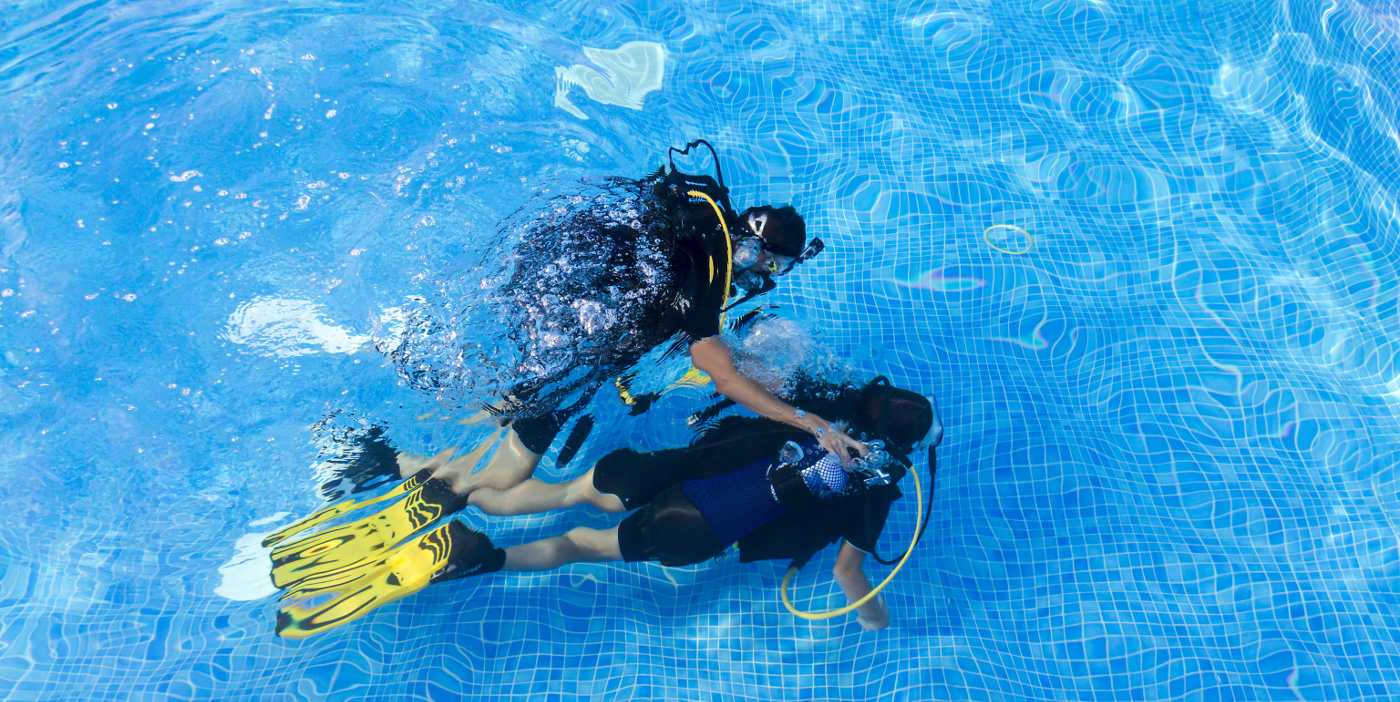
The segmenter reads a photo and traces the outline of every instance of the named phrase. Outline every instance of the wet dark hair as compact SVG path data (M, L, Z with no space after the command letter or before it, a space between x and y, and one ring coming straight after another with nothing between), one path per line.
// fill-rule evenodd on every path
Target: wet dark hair
M764 229L763 241L766 249L774 253L791 258L797 258L806 246L806 234L805 221L792 205L785 205L781 207L760 206L747 209L741 215L741 219L746 220L750 214L764 213L768 214L768 221Z
M931 404L927 398L911 391L889 385L882 375L861 389L857 416L852 418L853 427L875 438L882 438L893 443L896 448L906 452L926 436L932 426L933 416Z

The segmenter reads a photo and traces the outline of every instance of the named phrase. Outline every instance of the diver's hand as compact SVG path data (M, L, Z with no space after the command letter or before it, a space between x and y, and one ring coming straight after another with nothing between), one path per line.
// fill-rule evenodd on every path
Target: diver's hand
M814 414L805 414L806 430L813 434L824 449L836 456L843 467L849 466L852 457L849 450L854 449L858 456L863 457L867 454L868 449L864 443L858 441L846 433L846 426L844 422L838 423L831 423Z
M852 468L854 457L850 451L854 448L856 456L863 458L868 455L869 449L865 443L858 441L846 433L844 424L831 425L826 435L819 440L825 449L835 454L843 468L849 472Z
M876 631L886 628L889 624L889 611L882 596L877 596L875 601L864 606L859 611L857 621L865 631ZM871 609L871 605L876 605L875 611L868 617L865 610Z

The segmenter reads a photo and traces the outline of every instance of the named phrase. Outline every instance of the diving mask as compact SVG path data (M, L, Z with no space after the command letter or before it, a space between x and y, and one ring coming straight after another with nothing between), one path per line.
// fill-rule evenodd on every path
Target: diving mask
M820 253L825 247L821 239L816 238L795 258L778 253L772 250L764 239L754 236L744 236L734 239L733 244L732 260L735 269L746 269L760 262L760 254L764 257L763 272L772 277L779 277L787 274L798 264L802 263Z
M940 443L943 437L944 428L941 421L938 411L936 401L932 395L926 396L932 415L932 421L929 429L925 436L913 445L912 450L921 450L933 447Z
M766 267L769 274L773 276L779 276L786 275L798 264L805 262L823 251L825 247L824 242L819 238L814 238L796 258L781 255L773 252L765 245L764 250L770 255Z

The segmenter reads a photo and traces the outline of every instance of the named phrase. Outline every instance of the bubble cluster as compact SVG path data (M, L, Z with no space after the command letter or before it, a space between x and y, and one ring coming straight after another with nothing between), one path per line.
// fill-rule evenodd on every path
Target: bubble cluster
M453 405L487 402L501 394L529 392L532 408L551 408L601 382L608 375L638 359L661 341L648 325L673 300L670 256L675 243L667 214L650 191L650 182L613 179L589 187L583 192L538 199L501 224L497 238L471 276L444 284L438 296L424 300L411 311L408 332L393 356L399 373L407 382Z

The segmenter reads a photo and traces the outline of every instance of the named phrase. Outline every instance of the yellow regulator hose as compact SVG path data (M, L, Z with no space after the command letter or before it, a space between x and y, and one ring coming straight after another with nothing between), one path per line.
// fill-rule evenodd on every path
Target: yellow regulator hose
M844 607L824 612L807 612L799 610L793 605L788 593L789 583L798 568L789 568L780 586L780 594L783 603L792 614L807 620L824 620L846 614L859 608L875 597L889 584L902 568L911 555L919 536L918 524L923 521L923 504L921 483L911 461L909 468L916 490L917 517L915 521L914 538L905 554L886 578L863 597Z
M733 252L726 220L720 208L712 197L699 190L693 190L685 193L689 196L701 198L708 202L713 209L723 229L728 260L725 273L725 296L721 310L726 309L728 305L729 293L732 282ZM720 318L720 329L724 330L726 313L722 311ZM713 269L710 274L713 278Z

